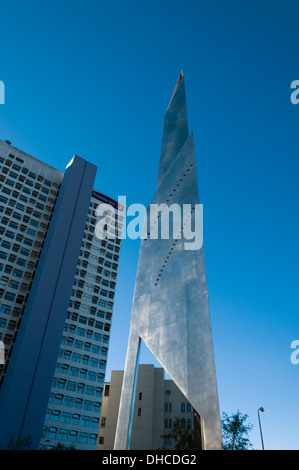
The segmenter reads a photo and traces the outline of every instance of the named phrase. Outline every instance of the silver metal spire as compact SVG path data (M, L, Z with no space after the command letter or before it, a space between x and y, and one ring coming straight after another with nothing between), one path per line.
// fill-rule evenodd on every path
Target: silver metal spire
M221 449L222 440L210 316L203 245L196 249L187 249L183 235L184 219L180 225L180 232L167 239L160 237L154 239L150 236L151 224L144 226L149 236L141 242L131 319L130 332L114 448L119 450L130 448L130 432L140 344L142 340L199 414L204 424L204 449ZM199 206L199 200L193 134L189 135L188 129L184 77L181 73L165 115L157 190L147 210L146 222L156 223L150 219L151 206L155 204L178 205L181 209L186 204L190 204L191 210L190 215L191 223L195 223L195 206ZM158 213L156 222L162 220ZM173 223L169 229L175 228Z

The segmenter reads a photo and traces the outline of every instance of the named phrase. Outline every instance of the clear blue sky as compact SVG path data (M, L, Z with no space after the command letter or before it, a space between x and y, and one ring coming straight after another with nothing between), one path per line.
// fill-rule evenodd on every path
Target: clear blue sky
M204 243L219 392L220 408L229 414L237 410L248 414L255 428L250 437L255 448L261 448L256 410L262 405L266 410L261 416L266 449L299 449L299 367L290 363L290 343L299 336L298 281L298 239L299 107L290 103L290 83L299 78L298 25L299 5L297 1L239 0L180 1L174 0L79 0L65 1L10 0L1 2L0 50L1 54L0 78L6 85L6 104L0 106L0 139L10 139L14 146L62 170L75 153L98 165L97 189L115 198L126 194L128 204L135 202L149 204L156 187L164 114L181 69L184 70L190 130L194 131L201 202L204 206ZM130 315L140 242L124 240L122 246L107 377L112 369L124 369Z

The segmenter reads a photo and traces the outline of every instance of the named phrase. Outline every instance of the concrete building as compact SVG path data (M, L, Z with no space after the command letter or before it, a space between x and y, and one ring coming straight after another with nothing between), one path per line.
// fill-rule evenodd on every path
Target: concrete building
M199 449L202 445L202 436L200 418L196 411L172 380L164 380L164 370L150 365L139 364L131 437L131 450L155 450L163 448L171 450L175 444L172 439L163 437L171 432L175 418L181 419L182 426L194 430ZM115 437L123 377L124 371L112 371L110 383L105 383L100 422L98 446L98 450L108 450L113 449Z
M5 345L5 366L1 366L0 399L0 438L1 448L5 448L10 438L17 439L31 435L34 448L45 447L51 448L59 442L79 448L95 449L108 350L120 246L120 239L116 238L109 240L94 235L97 223L96 207L101 203L109 204L118 217L119 208L117 202L93 189L97 167L75 155L64 173L15 148L8 142L0 141L0 339ZM108 237L115 219L107 217L107 223L102 229Z

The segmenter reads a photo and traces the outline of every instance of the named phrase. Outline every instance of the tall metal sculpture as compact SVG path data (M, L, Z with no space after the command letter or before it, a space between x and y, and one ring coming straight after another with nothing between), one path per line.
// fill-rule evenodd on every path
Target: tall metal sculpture
M209 307L203 245L191 250L182 236L187 220L180 221L180 228L172 224L172 229L178 232L172 237L150 237L152 231L162 219L161 212L156 211L156 220L150 219L151 208L165 203L164 207L190 205L189 223L197 224L199 201L193 135L189 135L188 129L184 77L181 72L165 116L158 179L157 190L147 210L144 229L145 237L141 243L131 319L129 339L114 448L114 450L130 449L130 431L132 423L133 409L140 345L142 340L200 415L203 422L204 434L203 449L221 449L221 429Z

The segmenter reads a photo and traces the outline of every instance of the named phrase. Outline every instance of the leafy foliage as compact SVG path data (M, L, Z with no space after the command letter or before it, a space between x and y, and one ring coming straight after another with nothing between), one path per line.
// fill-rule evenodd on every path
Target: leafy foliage
M6 449L7 450L32 450L33 447L32 446L33 444L31 436L28 436L18 439L11 438L8 443Z
M252 445L247 437L249 433L253 428L253 425L249 423L247 424L245 423L248 417L248 414L242 414L238 409L237 412L229 416L225 413L222 414L222 420L221 420L223 439L223 450L248 450L252 448Z

